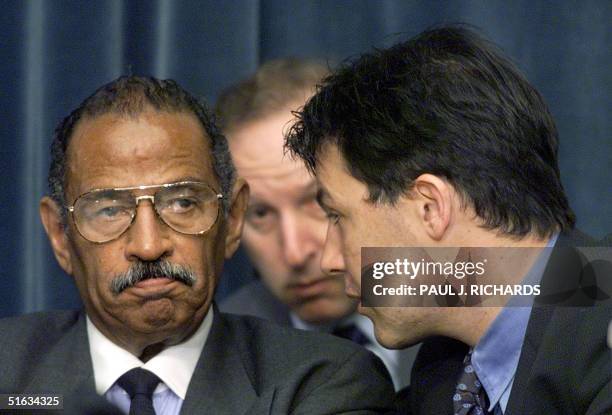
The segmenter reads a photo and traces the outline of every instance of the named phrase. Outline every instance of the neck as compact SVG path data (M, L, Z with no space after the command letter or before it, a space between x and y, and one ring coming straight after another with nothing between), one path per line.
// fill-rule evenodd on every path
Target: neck
M494 230L485 229L479 224L471 220L467 223L458 223L450 229L443 241L443 246L466 247L521 247L528 248L546 247L550 237L543 237L533 234L529 234L519 238L514 236L501 234Z
M486 258L486 272L483 276L488 284L519 284L532 267L543 249L548 244L548 238L542 238L531 235L518 239L496 234L490 231L479 228L466 233L470 240L462 238L451 245L463 247L474 247L497 248L497 249L482 250L466 248L470 251L472 261L478 261ZM491 298L493 306L450 308L443 309L445 325L444 334L461 341L473 347L477 344L503 309L500 305L501 297ZM485 255L479 258L479 252ZM483 304L487 304L486 298Z
M197 312L191 320L188 325L182 327L162 328L151 328L143 332L145 330L132 330L123 324L111 326L94 313L88 313L89 318L99 331L107 338L120 347L126 350L144 362L146 362L168 347L183 342L195 333L203 321L206 314L199 316Z
M447 319L448 326L445 334L449 337L454 338L472 347L478 343L503 308L501 307L462 307L460 308L446 308L445 311L448 314Z
M158 354L162 351L165 347L163 343L158 343L156 344L150 345L143 349L142 353L139 357L140 360L145 363Z

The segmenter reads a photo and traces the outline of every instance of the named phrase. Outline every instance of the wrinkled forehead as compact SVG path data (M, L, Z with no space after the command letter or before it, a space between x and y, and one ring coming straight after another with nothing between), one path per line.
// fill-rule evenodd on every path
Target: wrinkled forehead
M135 116L126 116L112 113L85 118L78 123L72 135L66 154L66 178L68 191L73 197L94 188L106 188L161 184L189 179L202 181L218 189L218 179L214 173L210 139L207 136L201 124L194 115L184 112L171 113L167 112L148 111Z
M240 175L244 177L253 174L265 174L278 172L282 173L299 168L301 164L294 161L289 155L285 155L284 148L284 139L283 132L291 125L292 115L289 109L285 109L255 120L236 126L227 133L230 149L234 163Z

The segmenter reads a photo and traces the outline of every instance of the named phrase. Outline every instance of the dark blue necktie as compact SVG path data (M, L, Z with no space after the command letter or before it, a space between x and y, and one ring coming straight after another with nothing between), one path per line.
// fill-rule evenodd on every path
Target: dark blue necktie
M332 331L332 334L345 339L350 340L360 345L364 346L368 344L369 340L361 330L356 326L356 325L352 324L347 326L337 327Z
M488 406L488 400L484 389L476 374L471 362L472 350L466 356L463 362L463 367L456 388L453 398L454 415L481 415L490 414L487 410Z
M156 415L153 406L152 399L152 395L160 380L155 374L145 369L139 368L134 368L123 375L117 380L117 384L125 390L129 394L131 401L129 415Z

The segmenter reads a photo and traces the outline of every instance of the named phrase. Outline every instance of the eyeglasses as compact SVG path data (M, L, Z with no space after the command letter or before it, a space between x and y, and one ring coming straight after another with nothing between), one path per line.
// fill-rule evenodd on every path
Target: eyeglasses
M159 218L168 226L179 233L193 235L201 235L208 231L215 223L219 214L219 201L223 196L204 183L192 181L184 181L169 184L140 186L121 188L95 189L80 195L75 201L73 205L65 207L71 214L77 230L84 238L91 242L100 243L108 242L121 236L134 222L138 205L143 200L149 200ZM134 192L143 190L154 190L153 194L141 195L137 196Z

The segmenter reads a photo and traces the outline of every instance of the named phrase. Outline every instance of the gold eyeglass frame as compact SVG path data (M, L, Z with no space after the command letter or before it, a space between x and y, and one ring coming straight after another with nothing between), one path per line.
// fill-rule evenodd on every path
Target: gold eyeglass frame
M134 222L137 215L137 209L141 200L148 199L151 203L153 210L160 221L167 227L180 234L201 236L214 227L219 217L221 204L219 200L223 199L223 195L207 183L196 181L181 181L177 182L158 185L147 185L113 188L98 188L90 190L81 194L76 198L71 206L64 206L71 214L72 221L76 229L81 236L88 241L95 244L103 244L120 238L123 234L129 230ZM154 194L150 195L134 196L135 208L128 226L120 234L113 238L100 242L91 240L84 236L78 226L74 216L75 206L79 199L89 194L97 192L106 191L146 190L155 188L160 188ZM215 219L207 229L194 233L189 233L178 231L164 220L156 209L155 200L155 196L160 190L173 187L192 184L202 185L211 190L216 197L217 203L217 213Z

